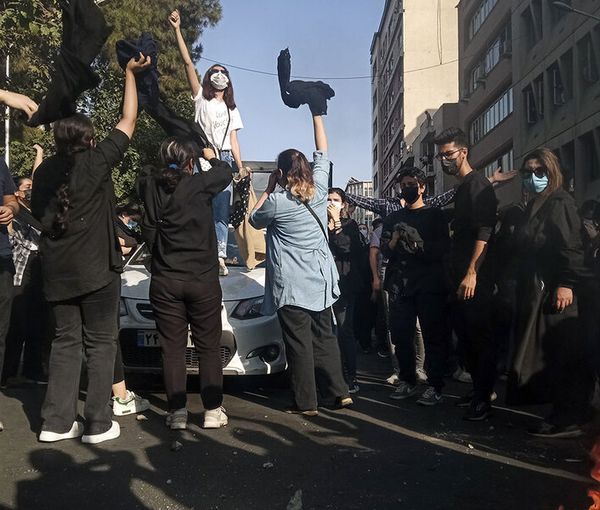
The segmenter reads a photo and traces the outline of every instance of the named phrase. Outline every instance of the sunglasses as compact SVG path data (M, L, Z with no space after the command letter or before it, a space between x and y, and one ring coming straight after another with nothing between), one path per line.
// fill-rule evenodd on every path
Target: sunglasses
M446 159L450 159L452 155L453 155L462 150L464 149L460 148L453 151L446 152L442 153L438 153L435 157L437 159L441 161L441 160Z
M529 175L534 174L539 178L543 177L548 174L547 173L545 168L540 166L538 167L521 169L521 174L526 177L531 176Z

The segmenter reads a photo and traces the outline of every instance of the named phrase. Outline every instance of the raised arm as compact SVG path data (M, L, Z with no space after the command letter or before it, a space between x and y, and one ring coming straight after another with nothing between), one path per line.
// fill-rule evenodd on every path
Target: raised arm
M180 29L181 21L179 10L174 10L169 17L169 21L174 30L176 36L178 48L183 61L187 79L194 99L197 96L201 89L200 79L197 73L186 44Z
M31 175L32 179L33 179L35 172L43 160L44 152L43 148L38 144L37 143L32 147L36 150L36 154L32 168L32 172Z
M134 74L150 67L151 59L140 54L140 58L137 62L133 57L128 63L125 72L125 84L123 102L122 116L116 128L126 134L131 140L135 128L138 112L138 103L136 82Z
M28 97L24 95L0 89L0 104L4 104L9 107L23 111L27 116L30 119L33 114L37 111L38 105Z
M322 116L316 114L313 118L313 126L314 130L315 146L317 151L328 152L328 143L323 120Z

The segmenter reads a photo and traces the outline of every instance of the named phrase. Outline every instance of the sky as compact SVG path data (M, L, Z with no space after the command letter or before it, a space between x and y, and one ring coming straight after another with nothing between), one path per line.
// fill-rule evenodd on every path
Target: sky
M314 145L310 113L307 106L291 109L284 105L280 96L277 77L232 68L231 65L275 73L279 50L289 47L292 58L292 75L318 77L333 87L336 96L329 101L328 115L325 120L329 144L329 155L334 164L334 184L343 188L350 177L365 180L371 180L371 82L369 78L353 80L334 80L329 77L370 76L370 47L373 36L378 28L384 5L384 0L228 0L221 0L223 18L215 27L206 29L202 37L203 57L196 65L202 75L212 63L209 59L228 65L234 88L236 101L245 127L239 133L242 160L273 161L279 152L288 148L297 148L311 158Z

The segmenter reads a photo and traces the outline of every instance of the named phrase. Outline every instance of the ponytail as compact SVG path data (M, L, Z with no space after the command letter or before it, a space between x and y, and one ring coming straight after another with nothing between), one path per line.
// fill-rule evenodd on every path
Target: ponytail
M163 141L160 148L159 154L164 167L161 171L157 179L158 185L168 194L172 194L183 177L185 171L187 171L187 166L191 160L197 160L198 156L195 144L191 141L172 137Z
M54 138L57 151L57 155L61 156L65 163L63 170L64 180L57 190L56 194L58 209L53 222L53 229L54 237L60 237L67 231L69 220L70 198L70 185L71 171L75 163L75 155L90 148L94 138L94 128L89 118L82 114L75 114L73 116L54 122L53 127Z
M291 194L303 202L308 202L315 196L315 187L313 175L310 165L304 154L296 149L289 149L279 154L277 164L287 182L286 187Z

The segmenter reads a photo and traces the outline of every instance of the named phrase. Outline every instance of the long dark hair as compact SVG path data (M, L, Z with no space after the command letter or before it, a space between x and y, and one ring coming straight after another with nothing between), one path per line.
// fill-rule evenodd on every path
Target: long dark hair
M236 108L233 85L227 69L223 66L219 64L215 64L208 69L203 78L202 85L202 92L204 99L209 100L215 98L217 90L214 88L210 79L212 74L212 70L216 67L220 67L224 69L223 73L226 74L229 79L228 85L224 90L223 99L228 109L232 110Z
M187 166L191 160L197 160L198 156L195 145L193 141L171 137L164 140L159 151L160 158L164 167L160 172L157 182L162 189L169 194L173 193L178 184L187 170Z
M295 149L287 149L279 154L277 161L277 167L281 170L286 181L286 188L293 195L303 202L307 202L313 198L315 193L315 187L312 170L308 161L303 153Z
M53 229L56 236L60 236L64 234L68 227L70 202L69 188L70 180L70 174L74 164L75 154L89 149L94 139L94 128L90 119L82 114L75 114L73 116L53 122L53 131L57 154L64 159L65 163L64 168L64 183L56 190L56 195L58 203L58 209L53 224Z
M531 160L536 159L538 160L544 169L548 177L548 185L542 193L542 195L546 196L562 188L564 181L562 169L559 159L550 149L543 147L534 150L526 155L522 162L521 172L526 171L526 163Z

